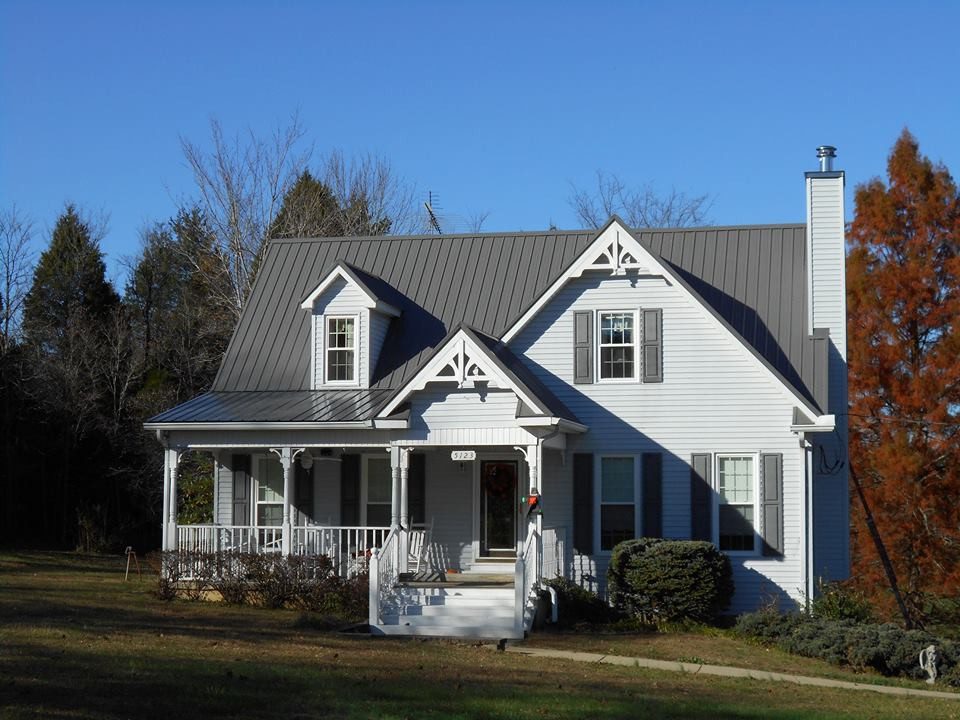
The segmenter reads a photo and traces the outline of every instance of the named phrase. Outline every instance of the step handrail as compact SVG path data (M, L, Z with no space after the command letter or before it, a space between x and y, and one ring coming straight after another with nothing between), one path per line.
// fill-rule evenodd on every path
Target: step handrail
M380 624L382 620L382 604L381 600L382 590L388 590L393 588L399 578L400 564L400 526L392 526L381 547L372 552L369 563L369 622L371 626Z

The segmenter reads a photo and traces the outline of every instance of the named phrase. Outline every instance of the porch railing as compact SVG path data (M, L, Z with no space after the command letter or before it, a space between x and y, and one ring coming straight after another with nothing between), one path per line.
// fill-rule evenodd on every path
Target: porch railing
M543 549L541 578L545 580L565 576L566 565L565 561L566 553L567 533L565 527L544 528L542 541Z
M376 549L383 547L390 532L390 527L321 526L315 527L296 526L292 530L293 542L291 546L291 552L298 555L315 556L325 555L330 558L336 573L342 576L352 576L363 567Z
M383 616L382 607L384 596L390 595L399 577L401 565L400 560L400 532L398 526L390 529L380 548L374 551L370 557L369 570L369 624L374 625L380 624Z
M522 637L523 633L529 630L532 625L535 608L536 592L540 575L540 564L542 556L542 537L535 529L531 529L516 562L514 583L515 591L515 627L518 634Z
M304 527L292 527L290 552L296 555L329 557L336 573L343 577L355 575L365 568L367 560L375 549L382 546L390 530L388 527L332 526ZM280 553L283 549L283 528L279 526L177 525L177 549L181 554L200 555L216 553ZM192 576L192 568L186 568L185 572Z

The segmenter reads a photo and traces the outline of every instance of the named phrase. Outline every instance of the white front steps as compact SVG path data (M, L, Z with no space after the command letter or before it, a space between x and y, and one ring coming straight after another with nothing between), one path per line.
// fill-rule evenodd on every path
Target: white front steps
M397 608L393 613L384 615L380 624L371 626L372 634L448 637L464 637L488 639L522 638L522 629L518 632L515 626L514 587L502 584L486 586L463 586L446 584L442 586L399 586Z

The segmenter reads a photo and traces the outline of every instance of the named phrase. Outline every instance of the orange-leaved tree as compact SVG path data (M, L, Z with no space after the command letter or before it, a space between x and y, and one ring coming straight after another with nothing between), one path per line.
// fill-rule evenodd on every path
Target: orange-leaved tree
M960 595L960 194L947 169L920 154L917 140L905 129L894 145L888 161L888 184L877 178L855 188L855 217L849 229L848 284L850 416L850 458L889 554L912 617L923 620L935 597ZM863 505L853 502L852 570L855 577L880 600L887 581L877 549L867 530Z

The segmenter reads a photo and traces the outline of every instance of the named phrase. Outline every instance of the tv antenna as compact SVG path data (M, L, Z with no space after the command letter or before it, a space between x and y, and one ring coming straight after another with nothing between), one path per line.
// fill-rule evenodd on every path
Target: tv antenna
M436 232L439 236L443 234L438 217L434 210L434 195L432 191L428 191L428 200L423 203L427 212L429 224Z

